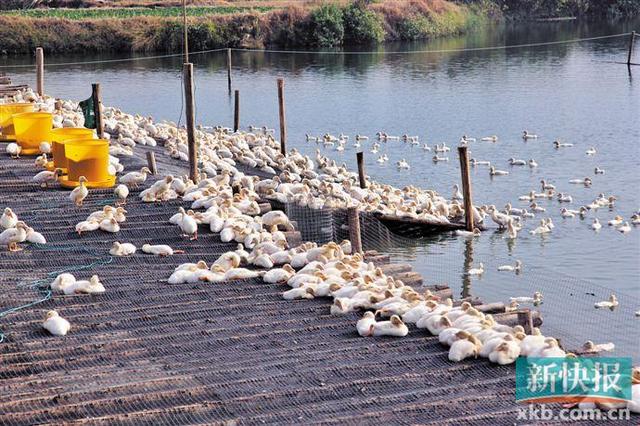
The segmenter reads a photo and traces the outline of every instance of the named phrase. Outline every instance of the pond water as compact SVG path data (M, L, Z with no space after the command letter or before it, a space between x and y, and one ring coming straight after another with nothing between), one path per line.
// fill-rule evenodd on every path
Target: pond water
M400 186L411 184L434 189L448 196L461 177L455 147L463 133L479 139L470 145L471 157L489 161L511 174L491 179L486 165L475 167L472 172L474 203L527 207L517 197L539 187L543 178L573 197L573 203L559 203L556 199L538 201L547 211L527 221L515 243L491 229L470 243L450 234L417 241L399 241L392 250L396 259L409 260L432 282L448 282L457 294L462 292L494 301L541 291L545 297L541 310L550 329L572 335L577 343L589 338L617 342L621 354L638 354L640 321L633 313L640 309L640 226L624 235L605 223L618 214L627 219L640 208L640 67L626 68L629 36L572 43L508 49L416 54L409 51L445 50L556 41L624 33L640 27L637 21L617 23L547 23L489 28L467 36L433 41L384 45L374 54L233 52L233 87L241 92L241 123L278 127L276 77L285 77L289 144L311 155L318 147L335 160L353 165L357 149L350 143L342 153L305 141L304 134L320 135L325 133L366 134L372 139L364 145L367 171L374 179ZM181 115L181 58L171 58L46 68L46 92L60 98L84 99L90 95L90 83L100 81L105 104L157 118L178 121ZM208 125L232 125L233 101L227 90L225 52L191 56L195 65L197 122ZM394 134L417 135L431 146L444 141L453 148L447 163L432 163L432 153L400 142L383 143L379 155L368 153L378 130ZM590 211L585 219L562 219L560 207L576 209L591 202L600 192L618 197L615 207ZM528 234L541 217L551 217L556 226L545 238ZM611 291L618 294L621 306L613 312L594 309L593 302L606 299ZM517 260L524 262L523 275L496 272L497 266ZM465 268L483 261L486 272L480 280L464 277ZM17 82L33 82L33 69L7 69ZM118 57L47 57L47 63L110 59ZM537 160L538 168L508 166L509 157ZM593 179L592 188L570 184L568 180L587 176ZM0 65L29 64L32 58L2 58ZM411 171L398 171L394 164L403 157L411 164ZM525 141L520 137L524 128L539 135L538 139ZM575 146L556 150L551 143L558 138ZM604 224L601 232L595 233L590 226L595 216ZM377 156L386 152L390 160L385 166L377 165ZM496 134L498 143L480 142L479 137ZM584 151L593 146L598 153L588 157ZM605 175L594 175L596 165L605 170ZM635 49L636 62L640 62L640 49Z

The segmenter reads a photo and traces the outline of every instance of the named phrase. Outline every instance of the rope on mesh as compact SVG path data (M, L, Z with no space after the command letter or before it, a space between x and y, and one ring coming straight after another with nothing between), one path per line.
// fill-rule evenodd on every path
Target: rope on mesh
M39 293L39 297L35 300L29 303L7 309L0 312L0 320L8 315L34 306L45 302L51 299L53 295L50 286L50 281L60 274L91 269L98 266L102 266L110 264L113 260L113 256L107 256L106 258L94 261L88 264L80 265L74 265L58 270L47 273L46 278L35 280L25 284L21 283L16 286L20 288L26 288L37 289ZM83 247L78 247L71 245L50 245L35 244L31 245L37 250L62 251L81 250L90 255L95 256L104 256L95 250L91 250ZM5 335L0 329L0 344L5 340Z
M256 49L234 48L229 49L241 52L256 52L290 54L315 54L338 55L378 55L401 54L444 53L469 52L478 51L500 50L566 44L629 36L630 32L623 33L558 41L543 42L498 46L491 46L470 48L450 49L421 50L401 51L317 51L295 50ZM113 63L129 62L143 60L160 59L183 56L182 52L173 54L133 57L119 59L88 61L53 63L45 63L45 67L68 66ZM189 55L196 55L226 51L228 48L219 48L190 52ZM13 68L33 68L34 64L22 64L18 65L0 65L0 69Z

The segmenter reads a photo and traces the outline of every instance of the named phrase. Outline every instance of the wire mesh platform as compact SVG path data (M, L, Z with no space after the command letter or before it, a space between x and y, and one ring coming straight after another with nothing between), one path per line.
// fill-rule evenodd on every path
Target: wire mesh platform
M483 359L450 364L446 349L433 337L413 328L408 338L359 338L354 327L358 315L329 316L329 299L290 302L282 299L282 286L250 280L216 284L167 284L168 277L177 264L203 259L209 263L236 244L223 244L215 234L203 231L197 241L187 241L167 221L181 203L142 204L134 190L129 198L127 219L118 235L97 231L79 236L72 230L76 223L114 199L110 190L93 190L82 208L73 207L66 191L40 188L29 180L36 172L31 159L12 160L5 156L0 158L0 207L10 207L28 224L44 234L49 244L12 253L0 248L0 310L26 304L42 296L28 284L67 269L83 279L98 273L107 290L104 295L55 295L51 299L0 319L5 341L0 346L0 424L59 424L63 423L140 425L244 423L297 424L305 423L342 424L458 424L491 425L514 424L519 406L514 402L515 374L512 366L496 366ZM167 244L186 253L164 258L138 253L128 258L110 258L108 250L114 240L136 244ZM55 309L73 324L70 333L63 338L50 337L40 328L45 311ZM142 155L123 159L127 172L143 166ZM180 169L180 164L162 159L162 168ZM317 237L330 235L324 230Z

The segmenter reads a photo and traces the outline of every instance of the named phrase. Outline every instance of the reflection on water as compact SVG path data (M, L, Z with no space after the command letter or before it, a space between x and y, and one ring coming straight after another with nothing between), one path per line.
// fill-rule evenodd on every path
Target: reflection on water
M640 206L640 144L640 91L636 80L640 67L630 70L617 62L626 61L628 37L525 48L437 53L388 53L405 51L440 50L545 42L624 33L640 27L640 21L617 23L592 23L574 22L504 25L462 37L423 42L382 45L375 54L233 52L233 87L242 93L241 123L275 126L278 119L275 77L285 76L289 145L311 155L318 147L340 163L345 162L355 168L355 148L349 145L343 154L305 142L304 133L318 135L326 132L373 135L381 129L393 134L416 134L431 146L444 141L454 147L463 133L476 137L499 134L498 143L475 142L470 145L471 157L491 161L499 169L510 170L510 175L490 179L487 167L474 167L471 172L475 203L502 206L509 202L520 208L528 206L516 197L540 188L540 179L545 179L573 197L572 209L591 202L600 193L615 194L619 199L614 209L593 210L585 219L562 219L557 200L538 201L548 211L527 222L516 240L506 239L504 233L491 230L470 242L448 234L421 240L397 240L394 248L380 241L380 246L400 259L410 260L429 283L449 282L456 294L479 296L488 301L507 301L509 296L530 296L538 289L546 298L541 308L547 324L567 329L580 338L602 340L625 335L628 349L637 348L638 328L633 312L639 309L640 228L624 236L607 226L596 234L589 227L595 216L605 223L617 213L628 219ZM92 82L101 81L105 103L160 119L179 120L181 113L181 58L47 68L46 86L49 93L62 98L86 99ZM366 172L376 179L402 187L411 184L434 189L447 196L460 177L455 153L448 163L432 163L432 153L400 143L382 144L380 153L390 157L386 166L377 165L375 155L368 152L372 141L364 145ZM198 123L231 125L233 118L233 101L227 90L225 53L194 55ZM613 313L594 311L593 302L608 298L608 288L630 297L621 298L621 309ZM556 225L551 235L533 236L527 233L541 217L551 217ZM496 271L498 264L513 264L517 258L525 264L521 276ZM540 165L536 169L509 167L509 158L535 159ZM33 82L33 70L21 68L10 71L16 82ZM463 272L482 261L486 271L481 279L469 277ZM49 63L100 59L104 57L47 57ZM593 177L593 188L567 184L569 179ZM555 150L550 145L555 138L576 144L572 149ZM403 157L411 164L411 172L398 172L392 165ZM540 134L539 140L525 142L519 137L524 128ZM2 64L32 63L32 58L3 58ZM595 145L598 154L587 157L584 150ZM605 169L606 175L593 176L595 166Z

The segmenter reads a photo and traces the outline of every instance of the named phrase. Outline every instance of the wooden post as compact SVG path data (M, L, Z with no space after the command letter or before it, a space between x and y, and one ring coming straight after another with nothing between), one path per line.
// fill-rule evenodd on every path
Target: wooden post
M465 215L465 224L467 231L473 231L474 227L471 182L467 147L465 146L458 147L461 172L463 191Z
M364 166L363 152L357 152L356 155L357 162L358 168L359 180L360 188L365 189L367 185L366 184L366 180Z
M634 47L634 40L636 36L636 32L634 31L632 31L630 39L627 64L629 66L631 65L632 55Z
M359 213L356 207L352 207L347 209L347 215L349 230L349 237L351 244L352 249L352 253L363 253L361 238L360 228Z
M239 90L235 90L235 94L234 113L234 132L237 132L239 128L240 118L240 94Z
M228 87L229 93L231 93L232 81L231 73L232 67L232 63L231 50L229 47L227 50L227 61L228 81Z
M517 311L518 319L518 323L524 327L525 333L529 335L532 334L534 326L532 313L530 309L526 309Z
M197 155L195 139L195 112L193 92L193 63L185 63L183 66L183 70L186 111L186 122L188 141L188 148L189 164L190 178L194 183L198 183L199 179L197 164Z
M183 45L184 59L184 63L189 63L189 58L188 35L187 17L186 6L186 0L182 0L183 16Z
M277 81L278 94L279 110L280 132L280 142L281 150L280 150L283 155L286 155L286 117L284 95L284 78L278 78Z
M99 138L104 138L104 127L102 113L102 100L100 86L99 82L92 84L92 95L94 103L94 111L96 127L96 132Z
M158 171L157 170L157 166L155 156L153 151L147 151L146 154L147 161L148 165L148 167L151 171L153 175L156 175Z
M43 48L39 47L36 50L36 87L38 95L43 96L44 94L44 55Z

